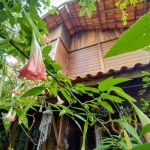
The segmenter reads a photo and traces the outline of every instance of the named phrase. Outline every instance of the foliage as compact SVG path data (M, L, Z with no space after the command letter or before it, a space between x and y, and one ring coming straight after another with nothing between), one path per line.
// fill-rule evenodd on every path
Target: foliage
M122 20L124 25L128 24L127 23L127 19L128 15L126 11L127 6L130 5L134 5L134 6L140 2L143 2L143 0L137 1L139 0L128 0L122 1L120 0L116 2L115 5L115 6L120 8L122 15L121 21Z
M126 118L124 114L121 114L116 122L120 125L120 135L118 136L111 135L109 131L106 127L106 123L91 109L101 106L107 110L110 114L115 112L112 106L113 105L120 103L121 105L123 101L128 101L134 108L137 113L141 115L141 111L140 113L137 107L132 103L137 101L136 100L124 92L117 84L131 80L126 78L115 78L111 77L99 83L98 82L98 87L88 87L84 85L79 83L74 86L71 83L70 79L60 74L61 66L57 64L51 58L48 54L49 54L52 48L49 44L44 45L42 39L48 32L46 29L46 25L38 15L38 12L40 12L41 2L45 7L50 4L50 0L25 0L21 1L17 0L11 1L0 0L1 13L0 14L1 18L0 31L0 40L1 44L0 49L3 49L7 55L12 55L19 61L15 64L10 64L3 60L2 70L0 84L1 99L0 104L0 109L4 109L8 111L8 114L1 119L5 120L9 119L8 115L14 116L17 115L16 119L19 119L19 124L29 130L31 129L28 125L28 112L30 108L37 111L38 107L46 107L47 105L51 105L53 109L52 111L59 111L59 115L66 115L73 119L83 133L83 139L82 150L85 150L85 143L86 133L89 126L93 126L96 122L100 124L106 131L109 135L111 137L102 141L105 144L103 148L107 148L111 142L111 147L114 147L120 149L124 147L130 146L134 147L142 144L136 132L130 133L133 128L129 123L125 122ZM33 29L41 47L43 47L42 53L47 72L47 81L38 81L36 84L31 81L28 81L24 79L20 80L17 78L18 74L17 70L19 70L28 60L31 46L32 34ZM89 17L92 15L92 11L96 10L94 3L97 0L80 0L79 4L82 6L80 13L82 16L86 10ZM57 97L60 92L66 101L66 105L54 104L46 101L46 96L48 95ZM82 101L76 97L79 96L86 95L89 97L89 100ZM84 121L84 128L83 130L78 120ZM58 12L53 6L51 12ZM131 133L132 139L127 135ZM75 103L81 106L80 107L76 107ZM122 131L124 131L124 136L121 135ZM118 109L115 110L119 113ZM8 120L13 122L14 120ZM146 121L148 120L145 116Z
M122 15L121 22L122 20L124 26L125 25L127 24L128 13L126 11L127 6L131 5L135 6L135 5L144 1L145 0L122 0L124 1L119 0L117 1L116 1L114 5L119 8L120 8ZM79 4L81 7L79 15L81 16L85 14L86 12L89 18L90 17L92 16L92 12L95 11L96 11L97 7L96 9L95 2L99 1L98 2L101 0L80 0L79 3Z
M150 17L150 13L148 13L141 18L134 24L125 32L124 33L110 49L106 54L104 57L104 58L108 58L109 57L114 56L128 52L130 52L141 49L149 45L150 43L149 39L150 37L150 31L149 33L150 27L150 23L149 21Z

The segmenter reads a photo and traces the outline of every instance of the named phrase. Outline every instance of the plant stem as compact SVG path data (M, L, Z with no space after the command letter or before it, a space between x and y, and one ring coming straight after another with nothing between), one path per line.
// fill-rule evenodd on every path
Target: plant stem
M116 140L115 140L109 131L101 121L97 118L86 108L85 108L83 103L74 95L70 89L67 88L69 87L67 87L56 78L53 74L48 71L46 71L48 75L49 75L55 79L59 84L59 85L63 87L68 91L69 91L73 98L75 98L80 105L81 106L86 110L86 112L90 114L95 120L101 124L101 125L106 131L116 144L116 146L117 144L119 148L120 147ZM12 41L14 40L10 40L9 42L12 46L16 48L17 51L18 49L18 53L19 52L25 57L28 59L30 58ZM0 36L4 39L8 39L3 35L0 31Z
M29 56L26 55L15 43L11 38L9 41L9 42L12 46L16 48L17 52L18 50L20 54L21 54L28 59L29 59ZM3 35L0 31L0 37L4 38L2 39L8 39Z

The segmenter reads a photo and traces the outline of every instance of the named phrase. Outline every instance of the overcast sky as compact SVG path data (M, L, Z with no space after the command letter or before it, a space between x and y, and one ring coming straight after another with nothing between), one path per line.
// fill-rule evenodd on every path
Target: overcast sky
M57 7L63 3L68 1L72 1L70 0L51 0L51 4L56 7ZM40 17L41 16L45 15L48 11L49 10L43 10L41 15L40 13Z

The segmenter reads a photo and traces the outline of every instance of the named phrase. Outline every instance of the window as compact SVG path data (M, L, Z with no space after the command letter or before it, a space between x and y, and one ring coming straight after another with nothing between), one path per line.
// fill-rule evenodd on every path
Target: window
M40 133L38 129L39 128L35 128L35 127L31 129L32 130L28 132L28 135L32 138L33 142L32 142L28 136L26 134L22 129L21 127L18 133L17 137L15 141L14 148L16 150L26 150L24 149L31 150L36 150L38 142L39 137L39 133Z

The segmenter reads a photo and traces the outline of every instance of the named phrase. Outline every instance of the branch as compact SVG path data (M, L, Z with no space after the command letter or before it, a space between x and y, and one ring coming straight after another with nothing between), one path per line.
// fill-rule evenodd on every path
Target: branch
M95 117L96 116L92 114L89 110L85 108L83 103L73 94L71 90L58 80L51 72L47 71L46 71L48 75L49 75L55 79L59 84L61 86L67 90L68 91L69 91L72 97L75 98L80 105L81 107L85 109L87 113L91 114L91 115L95 120L101 124L101 125L106 131L116 144L116 146L117 144L119 148L120 147L116 140L115 140L109 131L105 126L99 119ZM30 58L15 44L13 40L10 40L9 42L12 46L16 48L17 51L18 49L18 53L19 52L25 57L28 59ZM0 31L0 36L4 39L8 39L3 35Z
M28 59L29 59L29 56L26 55L15 43L11 38L9 41L9 43L15 48L17 48L15 49L21 53L19 54L21 54ZM3 35L0 31L0 37L4 38L2 39L8 39Z

